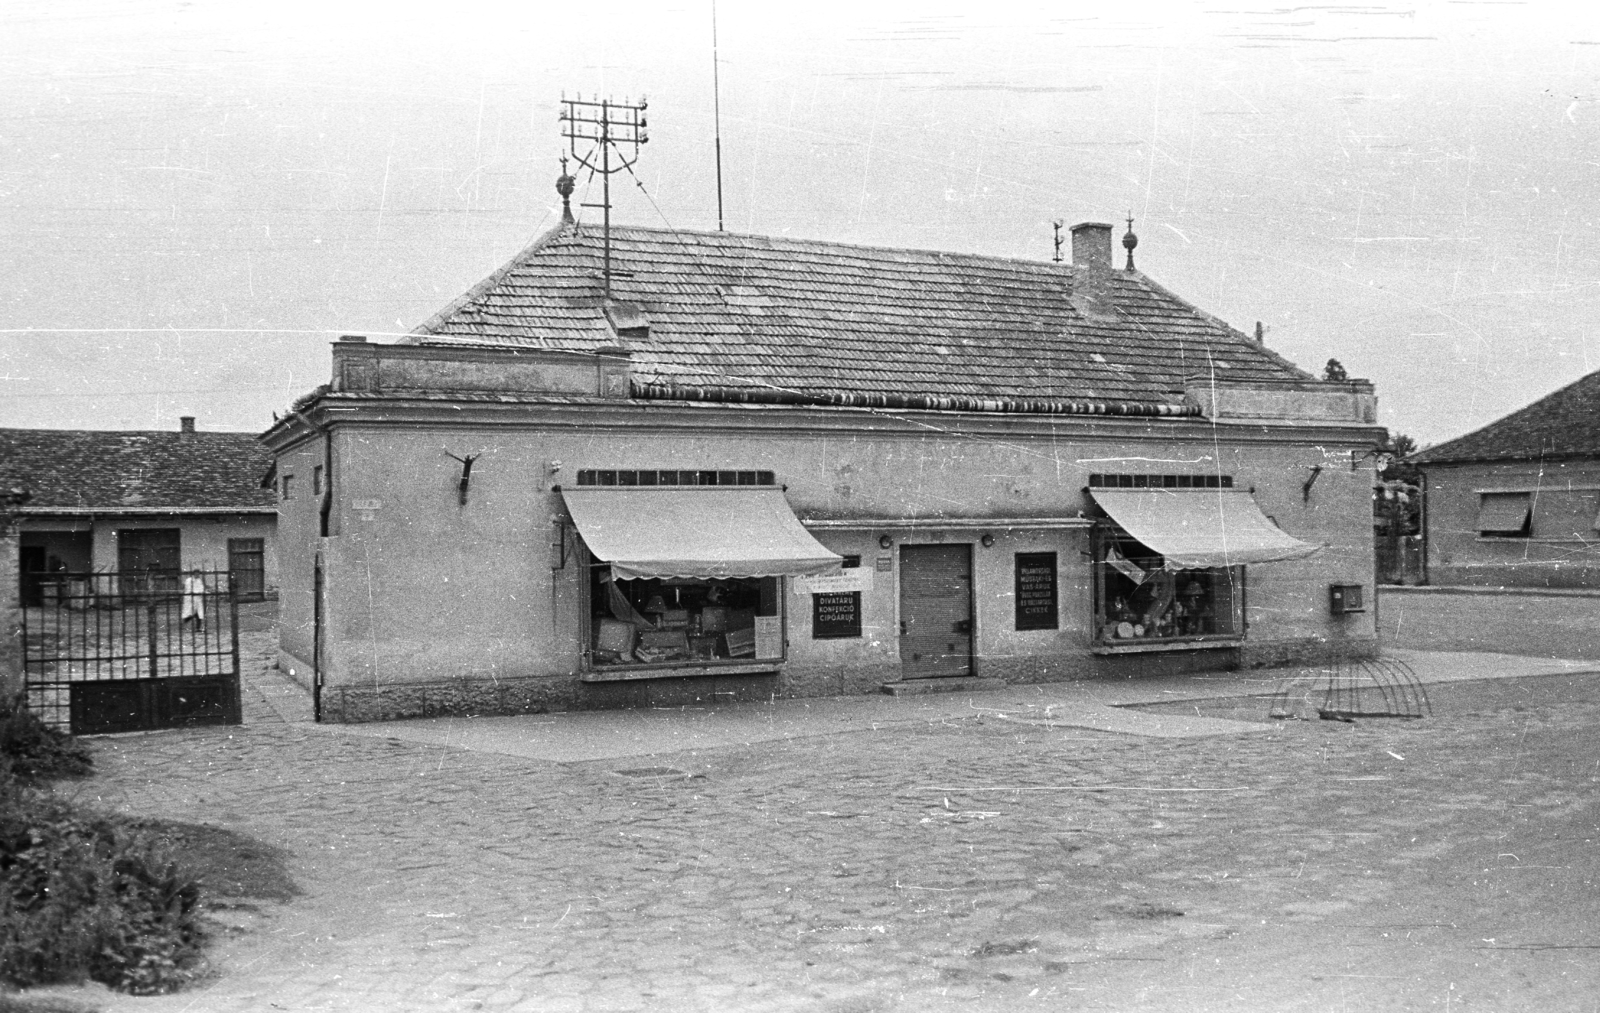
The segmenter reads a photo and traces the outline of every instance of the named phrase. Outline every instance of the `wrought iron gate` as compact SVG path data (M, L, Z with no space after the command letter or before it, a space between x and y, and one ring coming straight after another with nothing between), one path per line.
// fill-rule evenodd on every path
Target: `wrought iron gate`
M78 735L241 722L236 590L226 570L172 572L149 569L135 572L53 573L44 578L38 605L23 608L23 665L27 703L46 723Z

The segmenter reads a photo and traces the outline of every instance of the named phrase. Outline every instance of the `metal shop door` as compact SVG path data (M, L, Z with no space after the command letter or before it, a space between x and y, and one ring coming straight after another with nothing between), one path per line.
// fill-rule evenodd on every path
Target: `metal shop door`
M241 723L237 597L227 571L189 571L168 587L150 580L150 568L134 572L62 573L55 594L23 609L23 670L27 704L45 723L73 734L93 734L191 726Z
M971 675L972 641L972 573L970 544L950 545L903 545L900 550L900 653L904 678L962 677Z

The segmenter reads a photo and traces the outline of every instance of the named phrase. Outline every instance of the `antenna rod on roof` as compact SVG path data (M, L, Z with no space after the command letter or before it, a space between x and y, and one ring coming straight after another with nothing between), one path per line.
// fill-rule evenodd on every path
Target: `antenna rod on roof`
M564 125L564 136L569 140L573 156L580 165L603 176L603 199L599 205L584 203L585 207L601 207L603 212L604 256L604 297L611 299L611 267L609 175L629 169L638 159L640 145L647 143L646 101L642 96L639 103L616 103L607 99L589 100L563 98L559 119ZM592 141L595 146L580 154L576 146L579 140ZM621 147L631 145L631 157ZM617 163L613 166L612 157L614 147Z
M715 153L718 211L718 232L724 231L723 216L723 198L722 165L720 135L720 95L716 8L715 0L712 0L711 8L712 18L713 52L714 118Z

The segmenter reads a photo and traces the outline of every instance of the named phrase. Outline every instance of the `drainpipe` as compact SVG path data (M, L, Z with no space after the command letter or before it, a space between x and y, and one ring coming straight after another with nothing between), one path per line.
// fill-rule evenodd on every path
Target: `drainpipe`
M326 596L326 558L319 544L315 566L317 577L314 581L313 593L316 598L313 603L313 653L312 675L313 721L319 723L323 720L322 698L324 654L322 642L327 621L324 600ZM334 484L334 459L331 427L325 428L319 426L302 410L295 410L294 414L313 432L321 435L324 448L323 481L319 513L319 538L329 538Z
M24 641L20 595L20 526L18 522L20 508L32 496L26 488L18 486L0 488L0 702L7 704L22 697L25 691L23 664Z

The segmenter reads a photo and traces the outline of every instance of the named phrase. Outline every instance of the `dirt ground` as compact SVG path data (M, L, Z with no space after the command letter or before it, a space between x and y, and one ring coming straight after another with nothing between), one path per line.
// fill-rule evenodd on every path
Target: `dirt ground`
M211 982L176 996L142 1000L71 989L59 996L116 1010L814 1010L836 1013L900 1010L1537 1010L1593 1008L1600 991L1600 794L1600 676L1553 676L1429 687L1434 713L1423 721L1280 721L1252 734L1152 739L978 717L610 761L556 763L282 724L97 739L99 774L75 788L81 798L128 812L243 831L286 854L300 896L223 911ZM1267 700L1175 705L1259 722Z

